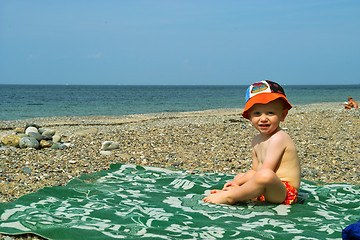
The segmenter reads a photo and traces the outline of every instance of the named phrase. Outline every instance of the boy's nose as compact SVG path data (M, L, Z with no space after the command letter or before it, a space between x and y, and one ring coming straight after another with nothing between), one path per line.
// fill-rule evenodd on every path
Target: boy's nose
M265 114L262 114L260 117L260 121L267 121L267 118Z

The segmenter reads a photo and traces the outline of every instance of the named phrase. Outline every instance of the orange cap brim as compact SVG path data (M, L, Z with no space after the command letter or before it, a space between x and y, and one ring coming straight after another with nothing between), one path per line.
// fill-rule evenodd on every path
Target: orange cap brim
M245 108L242 114L243 117L247 119L249 119L250 118L249 113L250 108L255 104L266 104L279 98L283 99L287 109L291 109L292 107L292 106L288 101L284 95L279 93L260 93L262 94L258 94L250 98L246 103Z

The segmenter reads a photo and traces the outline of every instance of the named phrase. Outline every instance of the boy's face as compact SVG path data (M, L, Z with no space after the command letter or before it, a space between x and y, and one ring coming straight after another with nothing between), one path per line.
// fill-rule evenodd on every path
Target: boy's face
M254 127L262 134L267 134L265 135L272 134L279 126L280 122L284 120L288 112L288 110L284 108L282 100L278 99L277 100L270 102L266 104L256 104L249 110L250 114L250 119Z

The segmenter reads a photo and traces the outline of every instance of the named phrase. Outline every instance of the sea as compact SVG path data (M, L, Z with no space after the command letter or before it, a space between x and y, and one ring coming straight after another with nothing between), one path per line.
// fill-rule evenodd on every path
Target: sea
M1 100L0 105L0 121L19 120L42 117L98 116L115 116L136 114L195 111L226 108L243 108L245 104L245 92L248 86L220 86L216 85L206 86L141 86L117 85L113 86L107 85L0 85ZM360 103L360 84L357 85L283 85L289 102L294 105L302 105L325 102L345 102L349 96Z

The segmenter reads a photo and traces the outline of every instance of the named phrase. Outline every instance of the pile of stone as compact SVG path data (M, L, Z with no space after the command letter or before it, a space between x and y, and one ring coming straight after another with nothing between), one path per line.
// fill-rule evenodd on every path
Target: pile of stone
M39 126L35 124L29 124L24 127L19 127L14 129L12 133L7 134L1 138L1 145L4 145L5 147L28 148L41 149L41 148L64 149L68 147L68 144L61 142L61 136L57 135L55 131L50 129L44 129Z

